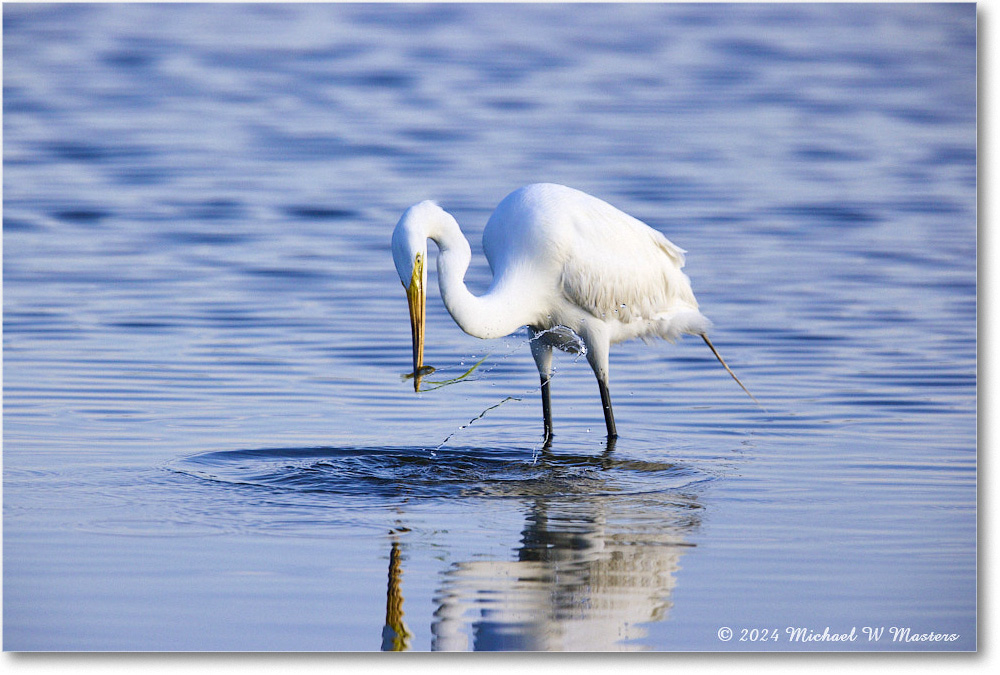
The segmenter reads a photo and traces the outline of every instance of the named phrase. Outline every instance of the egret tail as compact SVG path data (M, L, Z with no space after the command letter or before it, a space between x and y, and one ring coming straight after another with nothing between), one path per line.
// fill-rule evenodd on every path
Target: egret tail
M743 390L762 410L766 410L756 398L749 391L725 362L708 337L706 333L702 333L701 336L721 364Z

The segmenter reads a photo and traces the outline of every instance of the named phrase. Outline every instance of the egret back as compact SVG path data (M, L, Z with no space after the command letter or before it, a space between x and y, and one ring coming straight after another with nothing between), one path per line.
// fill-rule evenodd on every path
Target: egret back
M710 322L700 314L688 277L683 273L684 251L648 225L595 197L561 185L537 184L518 189L502 201L484 231L484 249L496 276L502 275L512 267L523 267L528 261L539 275L543 269L565 300L593 316L612 324L621 324L614 341L636 337L662 337L673 340L681 333L697 334L706 331Z

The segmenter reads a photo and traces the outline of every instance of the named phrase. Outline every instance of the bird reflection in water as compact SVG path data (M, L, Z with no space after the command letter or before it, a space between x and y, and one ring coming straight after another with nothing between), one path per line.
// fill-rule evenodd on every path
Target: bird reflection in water
M515 560L476 560L455 563L443 573L443 581L433 600L437 606L432 625L432 649L436 651L534 651L641 650L646 624L666 619L680 558L691 546L686 536L700 524L701 509L694 486L675 491L624 496L597 487L589 494L553 496L541 494L527 499L525 521ZM390 560L390 581L383 649L407 648L409 634L403 624L398 543L393 542ZM602 460L610 463L617 461L611 457L612 441Z

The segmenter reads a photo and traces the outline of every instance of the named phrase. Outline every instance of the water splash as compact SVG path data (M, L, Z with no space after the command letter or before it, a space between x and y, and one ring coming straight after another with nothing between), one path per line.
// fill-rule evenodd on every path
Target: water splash
M587 354L587 347L585 342L581 336L572 329L566 326L560 325L556 325L539 331L533 331L533 333L529 338L529 342L537 340L542 340L550 345L568 353L576 355L576 359Z
M509 343L504 342L507 350L499 356L493 364L481 371L481 376L472 381L481 380L500 364L535 340L544 339L561 350L573 354L575 363L587 353L586 345L581 337L573 330L564 326L558 325L539 331L528 330L529 334L527 342L519 342L512 349ZM467 423L460 426L447 436L443 441L430 451L431 458L455 436L489 413L510 401L520 401L539 392L541 388L541 383L524 391L518 396L508 396L486 408ZM487 359L496 353L489 353L480 359L461 376L442 382L439 386L446 386L465 379ZM558 369L553 367L549 377L550 381L556 376ZM537 460L540 445L533 452L533 461ZM439 388L434 387L426 391Z
M509 401L522 401L520 397L508 396L495 404L488 407L472 419L467 423L460 426L450 434L435 448L431 452L431 456L435 456L435 453L451 440L455 435L469 427L473 423L482 418L491 411L503 405Z

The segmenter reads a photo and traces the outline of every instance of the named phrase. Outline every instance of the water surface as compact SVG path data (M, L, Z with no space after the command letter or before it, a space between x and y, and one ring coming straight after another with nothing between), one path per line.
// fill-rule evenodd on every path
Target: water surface
M968 650L976 648L976 21L974 5L17 5L4 5L4 161L3 274L4 648L10 650L277 650L482 649L733 650L771 649ZM478 244L489 212L510 190L537 180L564 183L598 195L656 227L689 253L687 270L721 353L767 409L754 407L699 340L617 346L612 353L612 392L621 439L608 446L595 382L584 360L558 354L552 389L556 438L542 446L537 376L523 334L484 343L460 332L434 292L428 302L427 360L444 380L487 358L466 381L418 395L399 376L411 369L406 301L388 253L391 229L407 205L432 197L455 215L474 245L468 284L479 293L491 278ZM791 641L788 628L859 634L847 643ZM891 627L957 636L949 642L893 642ZM863 628L885 628L880 640L867 640Z

